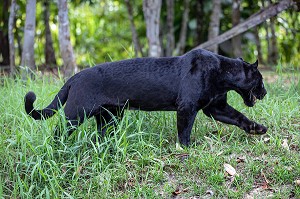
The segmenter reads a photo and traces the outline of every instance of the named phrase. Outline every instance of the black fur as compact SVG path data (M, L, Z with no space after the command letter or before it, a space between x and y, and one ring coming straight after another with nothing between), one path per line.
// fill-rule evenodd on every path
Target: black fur
M266 133L267 128L250 120L245 116L230 106L226 100L228 91L234 90L241 95L246 105L251 107L254 106L256 98L261 100L266 94L261 75L257 68L257 62L250 64L240 59L232 59L215 54L205 50L198 49L189 52L182 56L175 57L155 58L138 58L102 64L84 70L75 75L68 80L50 104L44 110L35 110L33 106L36 97L33 92L29 92L25 97L25 111L35 119L39 119L51 117L60 106L65 104L64 111L68 121L68 125L77 126L81 124L86 116L88 118L94 116L96 119L99 132L105 133L104 121L111 121L114 114L121 117L124 106L128 105L130 109L135 109L149 111L177 111L177 119L178 135L180 143L184 145L189 145L190 141L190 135L196 114L201 108L206 115L224 123L236 125L248 133L259 134ZM73 127L69 133L72 133Z

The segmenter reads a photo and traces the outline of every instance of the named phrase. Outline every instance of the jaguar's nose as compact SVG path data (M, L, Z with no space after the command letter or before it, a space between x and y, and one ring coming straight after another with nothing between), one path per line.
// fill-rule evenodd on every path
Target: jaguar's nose
M264 98L267 93L268 92L264 89L262 93L260 93L262 94L258 96L258 99L261 100Z

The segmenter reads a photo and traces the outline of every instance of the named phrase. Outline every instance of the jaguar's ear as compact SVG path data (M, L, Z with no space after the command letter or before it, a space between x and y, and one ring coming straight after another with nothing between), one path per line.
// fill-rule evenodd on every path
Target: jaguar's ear
M243 58L239 57L236 59L240 59L238 60L244 61Z
M256 68L258 67L258 60L256 60L256 62L250 65L253 67Z

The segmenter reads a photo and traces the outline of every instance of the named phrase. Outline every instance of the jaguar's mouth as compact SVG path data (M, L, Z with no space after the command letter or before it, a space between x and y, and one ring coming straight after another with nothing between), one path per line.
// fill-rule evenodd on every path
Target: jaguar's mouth
M256 104L257 100L262 100L266 94L266 91L265 90L261 92L257 92L256 90L252 89L250 91L248 90L237 90L237 91L242 97L246 106L251 107L252 107Z
M251 94L250 95L250 100L254 106L255 102L256 104L257 98L255 95Z
M252 93L246 98L244 98L244 103L249 107L253 107L257 101L258 98Z
M255 104L257 99L255 95L251 94L251 96L252 100L250 101L253 101L254 105Z

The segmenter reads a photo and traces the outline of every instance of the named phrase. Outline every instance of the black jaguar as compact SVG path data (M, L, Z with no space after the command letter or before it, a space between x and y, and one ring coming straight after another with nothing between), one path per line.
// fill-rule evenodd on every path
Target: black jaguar
M224 123L236 125L248 133L255 134L263 134L267 132L267 127L250 120L227 103L227 92L233 90L241 95L246 106L253 107L257 99L261 100L267 93L263 83L262 75L258 70L258 62L251 64L244 61L240 58L236 59L227 58L202 49L197 49L180 56L174 57L152 58L138 58L102 64L84 70L76 74L66 82L50 104L45 108L41 110L34 109L33 104L36 98L34 92L28 92L25 97L25 108L27 113L37 120L53 116L60 107L65 104L64 111L69 126L78 127L86 118L95 117L99 133L105 134L105 122L112 121L113 115L121 117L125 106L131 109L150 111L177 111L177 124L179 141L183 145L189 145L191 130L197 113L201 108L206 115ZM69 134L73 132L75 128L69 128Z

